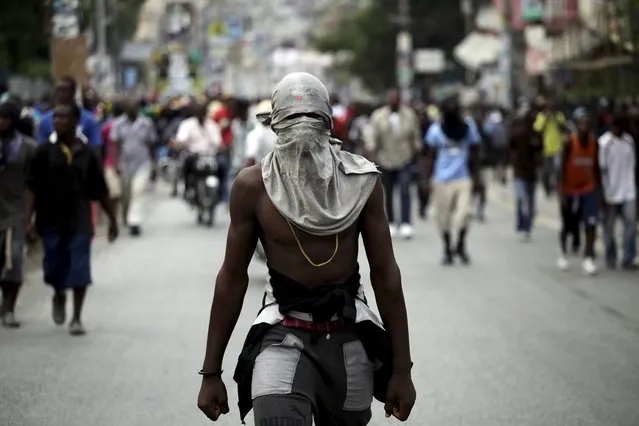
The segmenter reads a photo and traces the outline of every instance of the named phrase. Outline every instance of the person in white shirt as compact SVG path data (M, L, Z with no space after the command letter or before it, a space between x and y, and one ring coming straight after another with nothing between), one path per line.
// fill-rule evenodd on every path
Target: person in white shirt
M604 222L603 229L607 266L612 269L617 267L617 250L615 238L615 225L618 218L622 218L624 233L622 267L629 270L637 270L638 266L635 262L636 250L636 220L637 216L636 205L637 189L634 177L636 156L635 155L635 145L632 136L623 131L628 123L626 116L618 115L613 120L612 129L601 136L599 140L599 161L602 174L602 182L604 205Z
M202 104L196 104L193 108L193 116L185 120L180 123L175 139L175 143L178 148L186 149L189 153L201 155L217 153L222 143L221 131L218 125L212 120L208 118L206 105Z
M270 152L274 147L277 140L277 136L271 129L271 128L262 124L258 120L252 130L247 135L244 155L245 163L245 167L251 166L260 162L264 156ZM270 100L264 100L257 105L254 110L255 115L271 112L271 104Z
M185 150L189 154L184 162L184 177L185 189L184 194L187 199L193 196L191 181L190 177L192 176L194 167L198 157L202 155L217 155L222 145L222 139L220 127L214 121L210 119L207 113L207 106L203 104L195 104L193 107L193 116L185 120L179 125L174 142L174 146L179 150Z

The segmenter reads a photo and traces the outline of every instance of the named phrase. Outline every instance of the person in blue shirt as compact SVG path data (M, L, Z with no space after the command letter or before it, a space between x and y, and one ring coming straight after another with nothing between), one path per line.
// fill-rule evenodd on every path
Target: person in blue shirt
M437 220L444 246L443 265L452 265L456 255L464 265L471 262L466 247L466 239L472 214L472 196L479 183L480 143L481 139L477 128L473 120L463 117L457 99L450 99L444 103L442 110L442 120L432 124L425 136L425 174L431 177L433 202L436 210ZM457 244L453 245L451 233L453 229L457 229Z
M100 127L91 112L85 110L81 110L81 115L78 127L78 136L87 143L92 146L101 146ZM54 90L54 97L53 101L55 105L60 104L69 104L74 102L77 86L76 80L72 77L66 76L60 79ZM54 132L53 123L53 111L49 111L42 116L38 126L37 137L38 143L48 142L51 136Z

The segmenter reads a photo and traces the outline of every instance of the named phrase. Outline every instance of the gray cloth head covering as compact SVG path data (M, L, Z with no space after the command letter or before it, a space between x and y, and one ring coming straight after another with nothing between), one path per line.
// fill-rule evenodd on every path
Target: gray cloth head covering
M270 125L278 137L275 147L261 162L262 175L267 194L274 205L283 216L301 230L314 235L331 235L344 231L356 222L375 186L379 172L374 164L359 156L341 150L341 141L331 137L332 113L328 92L319 79L309 73L291 73L275 86L272 97L272 113L258 114L258 118L264 125Z

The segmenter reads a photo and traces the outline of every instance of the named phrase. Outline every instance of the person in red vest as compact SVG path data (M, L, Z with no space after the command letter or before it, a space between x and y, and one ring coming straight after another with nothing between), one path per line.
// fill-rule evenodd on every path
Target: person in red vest
M222 139L222 144L218 156L218 162L221 189L222 198L225 202L228 198L228 190L227 185L231 162L230 154L234 136L232 130L233 110L232 106L234 101L230 98L220 96L220 103L212 108L211 115L212 120L217 123L220 128Z
M567 237L572 230L584 227L586 242L582 267L586 274L593 275L598 271L594 261L594 253L596 230L598 222L601 174L598 163L598 143L592 128L591 119L586 110L580 108L575 114L577 129L569 137L565 144L561 169L559 179L558 190L562 220L562 225L560 233L560 243L561 253L557 265L564 270L569 267L567 257Z

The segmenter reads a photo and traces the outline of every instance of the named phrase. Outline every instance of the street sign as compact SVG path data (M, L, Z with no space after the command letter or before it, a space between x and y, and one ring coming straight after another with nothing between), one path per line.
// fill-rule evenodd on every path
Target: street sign
M446 68L446 60L444 52L439 49L419 49L414 52L413 64L415 72L423 74L437 74L443 72Z

